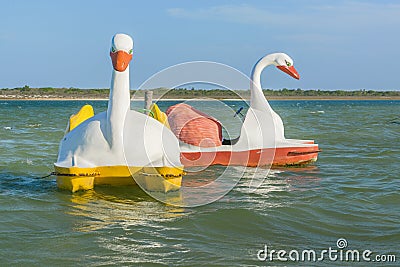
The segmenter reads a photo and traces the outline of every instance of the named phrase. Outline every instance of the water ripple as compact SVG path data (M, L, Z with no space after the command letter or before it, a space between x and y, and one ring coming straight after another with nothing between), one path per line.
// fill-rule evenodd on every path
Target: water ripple
M399 115L399 101L275 101L270 104L283 118L287 138L315 139L323 150L316 165L306 168L284 168L255 172L248 168L236 187L227 195L215 203L196 208L177 208L157 202L137 187L99 187L94 190L73 194L57 189L54 178L39 178L50 173L57 156L58 143L63 135L68 117L86 103L78 101L57 102L47 101L0 101L0 235L3 264L8 265L65 265L100 266L109 265L190 266L194 265L259 266L255 253L266 244L276 249L319 249L334 246L339 237L345 237L353 249L368 249L382 253L390 251L400 256L397 243L400 238L400 201L399 158L400 152L398 124L389 122ZM186 183L208 182L210 174L220 172L219 166L205 172L189 174ZM232 132L237 135L241 126L228 115L222 118ZM265 181L253 191L249 188L254 174ZM105 110L107 102L91 101L97 113ZM230 175L242 173L243 169L237 167ZM230 102L229 106L243 106L242 102ZM160 107L164 109L173 102L163 102Z

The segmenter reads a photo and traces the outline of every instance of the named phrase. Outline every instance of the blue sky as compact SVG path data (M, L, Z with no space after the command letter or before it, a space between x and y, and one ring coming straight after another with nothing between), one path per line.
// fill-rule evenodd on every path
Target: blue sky
M314 1L310 0L262 1L62 1L17 1L2 1L0 13L0 88L11 88L26 85L33 87L45 87L109 88L112 67L109 56L110 40L114 33L123 32L132 36L135 42L134 55L131 71L131 88L136 88L150 76L166 67L183 62L197 60L215 61L229 65L249 75L253 65L263 55L273 52L285 52L292 57L302 79L297 81L272 68L266 70L262 75L263 88L346 89L400 90L399 64L400 58L400 2L380 0L372 1Z

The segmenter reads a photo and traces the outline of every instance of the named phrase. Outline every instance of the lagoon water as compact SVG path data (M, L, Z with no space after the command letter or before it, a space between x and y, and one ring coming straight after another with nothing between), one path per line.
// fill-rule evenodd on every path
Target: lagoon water
M355 264L338 260L330 261L326 256L323 262L262 262L257 259L257 253L267 245L269 249L291 251L337 249L337 239L344 238L347 242L347 249L372 251L371 260L378 254L394 254L399 265L400 256L400 101L270 101L273 107L284 120L287 138L315 139L323 151L315 165L305 168L282 168L264 172L266 179L257 190L248 193L248 177L244 176L226 196L211 204L193 208L173 207L154 200L138 187L99 187L92 191L72 193L56 189L55 177L39 178L53 172L52 165L56 160L59 141L63 136L68 117L87 102L93 105L96 113L106 109L107 101L0 101L0 265L33 266L107 266L115 264L126 266L204 266L327 265L341 266ZM215 166L208 170L192 173L184 178L188 183L206 178L220 167ZM239 129L231 113L221 119L234 134ZM212 102L197 102L204 112L216 110ZM235 110L244 104L237 100L224 103ZM160 104L163 109L177 102L167 101ZM365 261L358 266L366 266Z

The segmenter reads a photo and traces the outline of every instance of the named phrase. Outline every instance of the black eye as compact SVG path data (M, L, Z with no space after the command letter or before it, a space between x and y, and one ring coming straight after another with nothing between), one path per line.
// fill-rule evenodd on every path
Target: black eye
M290 67L291 65L291 63L285 60L287 66Z
M112 47L111 50L113 53L116 51L114 47Z

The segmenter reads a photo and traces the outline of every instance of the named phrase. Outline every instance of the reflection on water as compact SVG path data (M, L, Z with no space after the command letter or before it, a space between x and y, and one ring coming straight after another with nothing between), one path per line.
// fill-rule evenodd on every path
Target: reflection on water
M258 194L266 194L272 191L280 191L303 190L313 190L318 189L321 178L319 176L318 168L314 166L308 166L310 167L296 168L282 168L269 170L264 170L264 172L255 169L253 170L249 168L242 180L238 185L238 187L242 192L246 192ZM255 189L249 187L251 180L255 175L261 176L265 174L265 180L260 186Z
M281 179L285 179L290 186L290 190L315 190L319 188L321 179L320 176L320 171L319 167L314 165L309 166L293 167L286 168L282 167L273 168L275 172L282 173L279 175Z
M69 196L71 204L67 214L79 217L73 229L79 232L93 231L114 226L125 227L144 224L154 221L162 222L186 216L194 211L182 207L192 205L197 202L208 202L225 195L225 190L231 191L223 182L215 180L213 174L219 174L225 170L225 166L210 166L207 170L187 176L181 191L163 193L151 192L151 197L137 186L115 187L99 186L94 190L76 193ZM237 202L245 198L254 203L254 208L258 204L265 208L265 205L272 207L280 207L289 205L289 202L271 203L266 202L273 192L319 190L319 169L314 166L299 168L281 168L272 170L259 168L249 168L235 165L234 170L236 174L242 172L242 178L232 192L241 192L239 197L234 193L224 197L221 201ZM251 183L256 176L265 180L258 188L251 187ZM213 185L213 190L202 191L206 185ZM171 203L166 205L160 202ZM155 201L154 198L160 201Z
M289 190L304 191L313 190L317 190L321 189L320 181L321 183L320 171L317 166L306 166L308 167L296 168L291 168L284 174L282 176L288 183L290 186Z
M154 200L154 199L145 193L137 186L115 187L98 186L95 190L91 190L82 192L75 193L70 196L71 205L67 213L79 217L79 223L73 227L75 231L92 231L117 225L123 227L140 224L141 225L155 221L162 221L176 218L190 214L188 210L163 204ZM174 193L164 195L169 198L176 198L180 199L180 192L172 192Z

